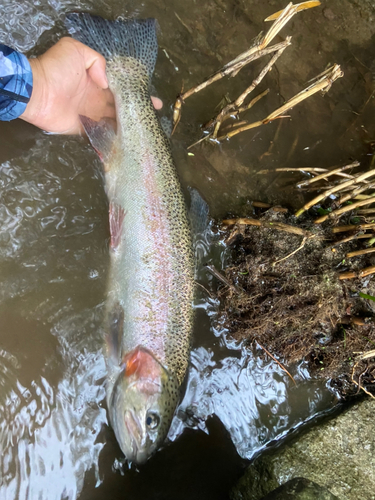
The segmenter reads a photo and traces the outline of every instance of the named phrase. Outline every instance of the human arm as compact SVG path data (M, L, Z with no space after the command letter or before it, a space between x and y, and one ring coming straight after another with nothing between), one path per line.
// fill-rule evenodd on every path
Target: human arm
M32 73L32 91L30 99L24 108L20 118L49 132L63 134L72 134L83 133L83 128L79 119L79 115L84 115L98 122L102 117L115 118L115 110L113 96L109 89L105 73L105 67L106 63L104 57L85 45L69 37L64 37L42 55L37 58L28 59ZM163 105L159 99L153 98L154 106L158 109Z

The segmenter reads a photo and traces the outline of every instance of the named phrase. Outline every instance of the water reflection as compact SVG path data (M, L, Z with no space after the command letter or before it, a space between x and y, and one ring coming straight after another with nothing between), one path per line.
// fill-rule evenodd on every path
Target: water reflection
M218 417L228 432L237 451L242 458L250 459L260 450L273 440L279 438L289 430L297 426L314 414L324 410L333 403L333 396L328 394L319 383L312 382L309 377L304 380L297 371L295 378L297 384L296 388L288 376L273 360L267 359L261 351L253 352L245 347L232 353L223 347L221 356L215 356L213 352L204 348L198 348L192 351L191 360L192 364L186 393L172 426L169 438L174 441L182 432L186 426L207 431L206 423L208 418L214 415ZM296 400L297 406L290 404L291 397Z
M104 445L96 441L102 425L106 423L106 411L99 406L104 396L103 382L105 369L100 347L96 352L92 347L83 351L74 339L78 330L87 334L95 320L95 312L91 310L56 324L53 332L58 339L45 337L32 328L32 322L23 321L21 326L19 319L2 316L2 324L8 327L7 336L15 333L9 326L13 324L19 333L19 327L32 338L27 344L27 350L17 342L11 351L18 352L18 357L4 350L0 352L1 371L0 384L1 388L0 409L1 422L0 431L0 498L5 499L75 499L82 488L85 472L93 466L97 466L99 453ZM40 332L44 328L36 323ZM1 343L6 343L3 338L3 329Z
M24 157L2 163L0 170L0 266L2 277L0 300L0 497L6 499L75 499L82 488L86 471L97 466L99 453L104 444L96 440L107 416L101 405L104 395L105 366L101 350L101 335L103 292L105 286L107 225L105 216L107 212L100 171L91 165L90 150L87 159L77 165L75 154L85 148L85 143L75 140L43 137ZM82 194L89 183L90 194Z

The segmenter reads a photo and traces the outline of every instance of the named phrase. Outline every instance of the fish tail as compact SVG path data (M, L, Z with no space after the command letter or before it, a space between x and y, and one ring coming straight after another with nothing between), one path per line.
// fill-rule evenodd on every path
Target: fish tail
M77 40L90 47L104 56L108 61L118 56L131 57L138 60L146 66L150 76L153 74L158 50L156 32L156 19L151 19L135 20L131 19L110 21L97 16L93 16L87 13L71 13L66 15L65 24L70 34Z

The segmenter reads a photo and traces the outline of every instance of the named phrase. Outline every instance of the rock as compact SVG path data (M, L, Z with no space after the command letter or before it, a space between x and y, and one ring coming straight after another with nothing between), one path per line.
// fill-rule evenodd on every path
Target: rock
M306 478L325 487L334 495L346 500L375 500L375 401L371 399L366 399L338 416L314 428L294 441L283 446L269 454L264 454L253 462L232 492L231 500L259 500L279 486L291 479L299 477Z
M327 489L305 478L296 478L289 481L270 493L261 500L339 500L337 496L332 495Z

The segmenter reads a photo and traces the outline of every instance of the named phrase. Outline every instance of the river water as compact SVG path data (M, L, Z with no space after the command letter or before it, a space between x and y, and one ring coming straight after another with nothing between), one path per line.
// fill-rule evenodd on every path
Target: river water
M196 300L197 317L186 392L173 421L166 447L139 470L127 466L107 421L104 399L105 364L102 353L102 320L108 259L108 211L100 162L84 138L50 136L22 122L1 123L0 172L0 499L9 500L192 498L223 499L253 455L336 404L336 397L320 382L311 380L304 364L290 368L297 385L264 352L232 343L216 319L218 303L215 297L217 282L200 267L198 279L210 292L210 296L200 289ZM324 98L316 96L290 112L291 118L242 134L227 144L193 148L188 156L186 147L199 138L199 125L209 119L225 93L235 99L262 68L261 61L244 70L234 79L222 81L188 100L172 146L184 189L196 187L208 201L212 218L230 213L251 215L249 200L276 201L295 207L303 201L302 195L291 198L287 179L280 175L257 176L256 171L283 166L331 166L355 158L367 166L372 159L373 125L373 2L336 1L295 17L281 34L293 34L293 43L259 89L271 88L271 92L248 120L262 118L308 84L308 80L323 71L328 63L340 62L346 74ZM247 48L264 26L263 19L286 5L280 1L209 0L205 2L172 0L71 2L54 0L1 0L0 40L22 51L37 55L65 34L62 21L65 12L80 9L104 16L156 17L159 24L159 57L154 80L155 92L164 102L163 115L170 118L172 101L183 85L186 90ZM229 258L229 251L208 227L206 237L209 241L205 258L222 270Z

